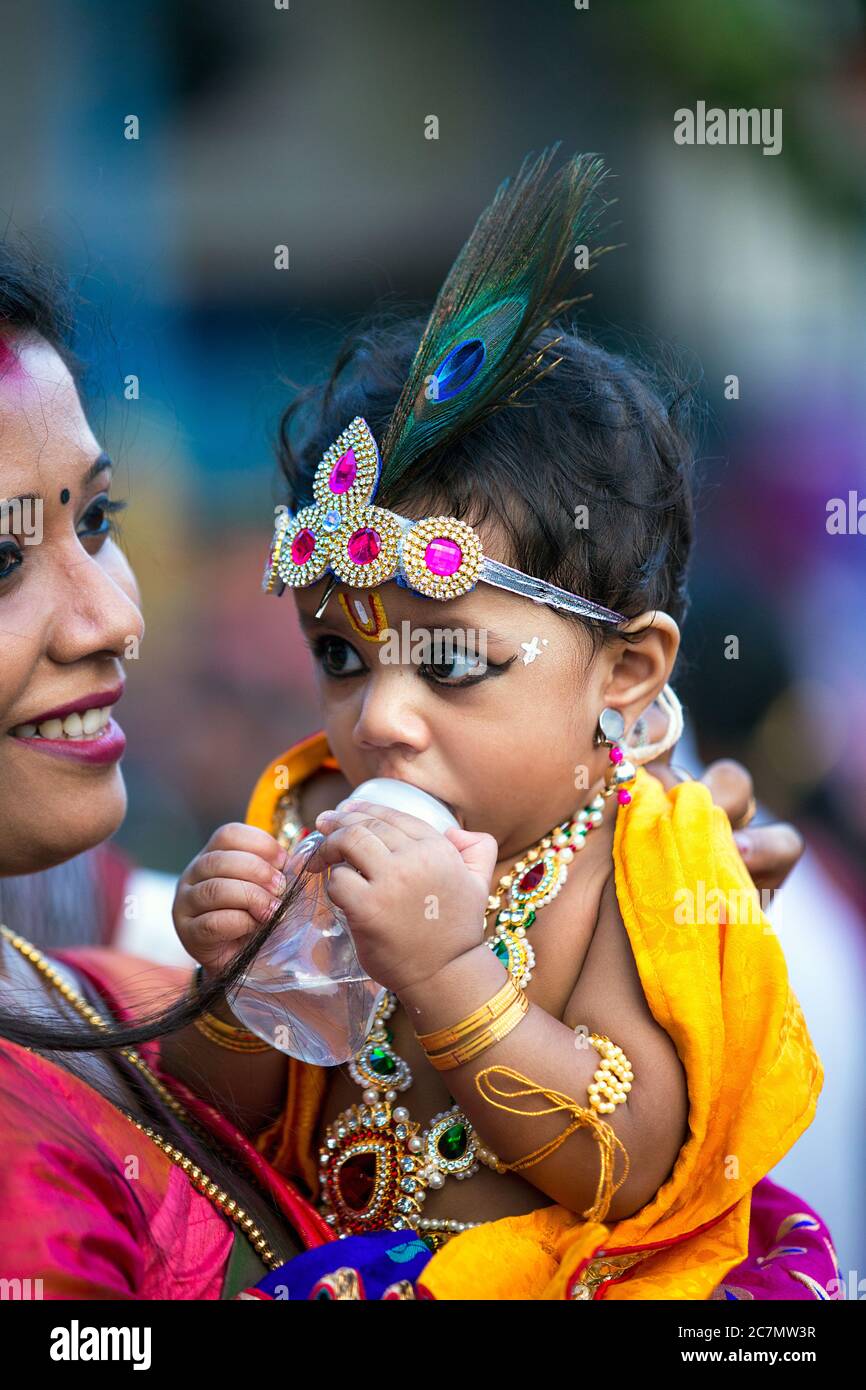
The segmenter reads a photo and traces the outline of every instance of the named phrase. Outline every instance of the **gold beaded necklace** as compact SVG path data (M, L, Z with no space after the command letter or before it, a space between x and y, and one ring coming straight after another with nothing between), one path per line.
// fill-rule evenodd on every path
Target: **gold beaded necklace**
M140 1123L127 1111L119 1107L128 1120L157 1146L172 1162L182 1169L194 1187L237 1226L248 1240L266 1267L272 1270L279 1268L282 1261L270 1247L266 1236L241 1206L182 1151L149 1126ZM0 932L5 940L33 965L52 987L96 1030L106 1030L110 1025L80 994L69 985L36 947L1 923ZM159 1079L140 1054L131 1048L120 1048L120 1052L138 1071L142 1077L177 1116L194 1131L201 1128L186 1109Z

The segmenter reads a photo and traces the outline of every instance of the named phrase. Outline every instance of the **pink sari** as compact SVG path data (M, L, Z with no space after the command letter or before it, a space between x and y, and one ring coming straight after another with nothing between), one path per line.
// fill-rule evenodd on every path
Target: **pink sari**
M215 1299L235 1297L260 1276L246 1240L167 1156L91 1086L53 1062L0 1039L0 1276L9 1297L58 1299ZM273 1169L230 1122L169 1077L165 1078L194 1115L251 1169L269 1190L295 1233L298 1248L311 1248L333 1237L310 1204ZM122 999L123 982L154 983L175 993L187 983L187 972L170 971L106 951L89 949L54 953L94 985L116 1018L129 1017ZM159 1071L159 1044L149 1043L139 1049L151 1066Z

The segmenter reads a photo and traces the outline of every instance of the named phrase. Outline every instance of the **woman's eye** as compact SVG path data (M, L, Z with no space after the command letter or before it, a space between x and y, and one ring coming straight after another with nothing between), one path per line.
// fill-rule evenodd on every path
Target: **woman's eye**
M0 545L0 582L11 576L20 566L23 562L23 554L17 543L13 541L9 541Z
M321 665L327 675L337 677L358 674L364 670L363 664L352 647L341 638L331 636L319 639L314 645L313 650L315 658ZM356 665L350 665L353 658Z
M76 533L83 539L92 539L106 536L117 525L112 519L125 508L126 502L111 499L104 493L91 502L81 519Z

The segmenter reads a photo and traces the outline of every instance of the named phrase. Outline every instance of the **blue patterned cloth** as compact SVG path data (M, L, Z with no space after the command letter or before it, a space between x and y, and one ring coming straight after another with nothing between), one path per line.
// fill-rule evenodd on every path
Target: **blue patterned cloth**
M268 1274L256 1287L275 1299L298 1300L335 1298L336 1283L328 1278L340 1270L353 1270L356 1279L343 1279L358 1290L348 1296L368 1300L381 1299L388 1287L403 1280L413 1283L432 1257L432 1251L417 1232L383 1230L364 1235L349 1236L304 1252Z

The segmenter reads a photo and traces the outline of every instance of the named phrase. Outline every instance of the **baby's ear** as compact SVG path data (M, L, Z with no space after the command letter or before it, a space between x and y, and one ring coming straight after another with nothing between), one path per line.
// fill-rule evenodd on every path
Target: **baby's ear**
M661 611L649 611L630 621L624 630L640 637L622 643L614 658L603 693L605 702L621 711L628 726L653 702L667 683L675 662L680 642L680 631L674 619Z

